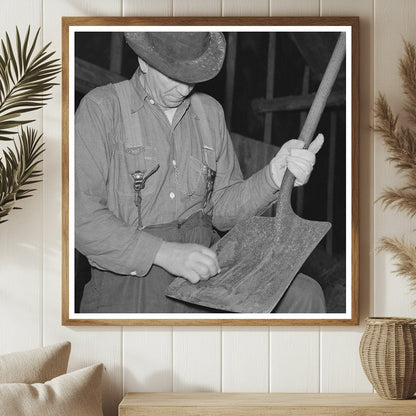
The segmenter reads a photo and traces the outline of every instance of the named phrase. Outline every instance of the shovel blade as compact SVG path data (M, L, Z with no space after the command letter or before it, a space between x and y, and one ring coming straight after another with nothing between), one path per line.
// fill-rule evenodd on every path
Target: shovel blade
M291 211L276 218L254 217L239 224L230 231L215 247L221 268L221 273L204 282L193 284L181 278L175 279L169 287L165 295L179 300L223 311L242 313L271 313L306 260L319 242L332 226L326 222L311 221L300 218Z

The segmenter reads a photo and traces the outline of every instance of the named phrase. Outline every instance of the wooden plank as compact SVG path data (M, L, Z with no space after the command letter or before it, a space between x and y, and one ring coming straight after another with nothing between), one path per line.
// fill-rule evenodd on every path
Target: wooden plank
M302 327L295 328L291 327L283 328L270 328L270 391L282 393L309 392L307 393L319 392L320 382L319 372L320 340L320 328Z
M304 59L307 65L311 66L311 75L315 80L320 81L325 71L338 37L338 33L322 33L318 31L314 32L291 32L289 36L292 41L296 45L298 50ZM338 75L338 78L334 86L334 91L344 86L343 78L345 78L344 68L342 66Z
M385 400L373 394L252 394L190 393L186 394L172 393L157 393L153 394L129 393L120 404L119 411L119 416L144 416L150 414L156 416L229 416L292 416L296 415L321 416L325 415L350 416L356 415L369 416L394 415L413 415L416 410L416 400Z
M308 328L304 327L290 328L289 327L279 328L274 327L270 329L270 391L275 392L318 392L320 379L319 366L319 341L320 333L319 328ZM277 0L270 0L270 16L318 16L320 8L320 0L299 0L288 2ZM303 192L303 187L297 189L297 195ZM297 204L298 208L301 203Z
M225 94L225 105L224 109L227 126L230 131L232 127L232 116L233 102L234 92L235 70L237 49L238 32L230 32L228 37L227 44L227 52L225 60L226 73Z
M265 327L234 327L232 328L223 328L222 339L222 392L269 392L269 328Z
M256 0L255 2L251 0L222 0L222 16L269 16L269 0Z
M277 153L280 147L268 144L240 135L236 133L232 133L231 136L234 148L239 160L240 165L245 179L247 178L268 164Z
M360 171L367 173L359 176L360 202L360 256L354 255L355 260L358 256L360 260L360 309L362 319L373 314L373 262L372 258L373 246L373 211L374 202L373 183L374 177L373 168L374 162L372 132L368 126L373 125L373 99L374 41L379 39L374 34L373 0L354 0L346 2L342 0L322 0L322 16L360 16L360 141ZM350 328L341 331L335 328L321 328L321 391L336 392L334 391L350 392L354 391L371 392L372 388L363 374L358 352L358 347L363 329L363 326L354 329ZM384 28L386 34L392 30L388 25Z
M222 7L221 0L212 0L208 1L204 0L173 0L173 15L176 16L221 16L221 11Z
M398 68L399 59L404 56L403 45L403 39L416 44L416 34L414 28L414 24L416 13L416 2L409 0L398 0L393 3L385 0L376 0L375 5L375 23L374 34L376 41L374 56L374 82L376 86L375 95L379 92L384 93L394 113L402 112L399 124L409 125L405 115L402 111L405 98L401 85ZM374 274L377 278L377 282L374 286L374 312L380 316L392 314L396 316L415 316L416 308L414 304L415 295L409 291L409 285L405 279L394 274L393 260L389 253L381 252L375 256ZM380 204L376 204L374 214L375 220L374 237L376 246L381 236L403 236L410 241L415 241L414 222L405 214L394 209L383 210ZM377 174L374 179L374 199L379 197L384 187L401 187L407 183L392 165L385 161L389 155L381 139L377 134L374 147L375 163L374 170Z
M122 69L123 51L124 38L123 33L118 32L114 32L111 34L110 57L110 71L120 74Z
M200 328L188 327L175 327L173 330L173 391L178 392L203 391L210 392L221 391L221 327Z
M360 139L359 143L360 163L360 171L367 173L359 176L360 202L360 251L359 255L360 263L360 274L365 277L360 280L360 296L361 300L360 309L363 317L373 315L374 257L374 201L376 197L374 193L374 165L375 161L374 152L374 140L373 133L369 126L373 126L374 92L374 42L380 40L379 36L374 37L373 0L351 0L347 2L343 0L322 0L322 11L324 16L360 16L360 86L359 90L360 108ZM391 73L380 66L380 71L385 71L388 77ZM384 171L384 166L377 171L378 176ZM383 49L383 40L380 45ZM386 32L384 36L390 36Z
M42 298L43 244L43 192L44 184L35 184L35 190L32 197L17 202L16 206L23 209L12 211L6 218L8 222L0 224L0 335L0 354L35 348L42 346L42 311L41 306ZM14 46L15 42L15 31L17 25L23 38L29 24L32 28L32 36L41 25L41 0L20 1L12 0L3 0L1 4L0 23L0 38L5 41L5 32L7 31ZM29 126L35 128L42 133L42 110L31 113L27 117L37 120ZM13 142L0 142L0 157L4 163L2 149L9 147L13 148ZM37 44L37 52L43 45L40 39Z
M337 114L335 110L332 110L330 114L330 123L329 146L328 180L327 185L327 214L326 218L328 222L333 223L334 214L335 174L336 143L337 137L336 138L337 130ZM333 228L327 234L325 243L326 251L328 255L332 256L333 252Z
M309 110L315 96L315 92L310 94L300 95L293 95L282 97L278 97L271 99L258 98L253 100L252 105L253 110L259 113L283 111L298 111ZM341 91L334 91L328 96L327 107L336 107L345 105L345 93Z
M125 328L123 331L123 380L124 392L134 391L149 392L161 392L172 391L173 386L172 373L172 327L161 328L149 327L142 327L140 328Z
M102 362L106 368L106 375L103 380L103 402L104 414L109 416L116 413L117 406L122 396L121 327L107 328L80 328L75 331L61 325L60 313L61 309L61 285L59 276L61 275L61 251L63 246L61 242L61 197L68 191L66 182L61 189L61 170L67 168L66 159L61 159L62 148L66 136L65 125L62 126L61 110L68 111L67 104L61 102L61 88L56 88L53 98L44 110L44 135L47 148L45 155L44 171L45 193L44 216L47 220L44 225L44 289L43 316L44 336L45 344L66 340L71 341L72 345L70 364L71 371L91 363ZM61 56L61 16L92 15L119 15L121 10L121 1L105 0L98 3L93 0L83 0L82 2L43 0L43 18L44 38L52 41L52 47L57 50L57 55ZM64 256L62 267L69 267ZM58 132L63 131L64 141Z
M270 16L319 16L320 8L320 0L298 0L289 2L280 0L270 0Z
M274 88L275 66L276 44L276 33L270 31L269 36L268 52L267 67L266 92L266 100L272 99L274 95ZM271 143L273 114L267 113L265 116L265 124L264 137L263 141L269 144Z
M86 61L80 58L75 58L75 90L80 93L85 94L91 90L96 87L105 85L109 83L113 83L125 80L125 77L114 72L98 66L92 63Z
M173 13L172 0L123 0L123 16L172 16Z
M296 188L296 212L298 216L303 217L304 200L305 188L302 186ZM304 69L302 84L302 95L308 94L309 90L310 80L310 67L306 65ZM307 110L301 112L299 117L300 121L300 127L299 132L302 129L307 117Z

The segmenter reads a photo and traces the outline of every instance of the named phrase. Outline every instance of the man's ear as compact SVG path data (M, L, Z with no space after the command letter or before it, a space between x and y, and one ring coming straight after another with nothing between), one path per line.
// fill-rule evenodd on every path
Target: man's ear
M148 71L148 65L144 60L139 57L138 56L138 60L140 68L142 72L143 73L147 73Z

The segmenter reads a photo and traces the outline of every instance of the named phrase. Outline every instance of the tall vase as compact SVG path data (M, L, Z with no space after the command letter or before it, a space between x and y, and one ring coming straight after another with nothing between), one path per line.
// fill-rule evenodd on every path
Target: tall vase
M407 318L379 317L371 317L366 319L366 328L361 340L359 349L361 361L364 371L374 388L381 397L389 399L407 399L413 397L416 391L416 320Z

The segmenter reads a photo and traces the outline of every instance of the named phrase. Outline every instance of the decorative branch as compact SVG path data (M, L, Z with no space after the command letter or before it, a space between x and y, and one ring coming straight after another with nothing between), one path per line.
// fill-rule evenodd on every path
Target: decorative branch
M55 85L52 81L60 71L60 66L57 59L50 59L55 52L47 52L50 43L45 46L35 55L34 51L40 28L36 33L34 38L30 43L30 28L29 26L22 44L18 29L16 27L16 46L14 51L7 31L5 37L5 41L1 40L0 67L0 140L13 140L7 136L17 134L10 129L29 123L34 120L16 120L21 114L40 109L52 96L47 93Z
M409 187L401 189L387 188L377 200L382 202L383 208L392 207L405 212L412 218L416 215L416 189L412 187Z
M411 286L411 290L416 290L416 245L404 241L404 239L382 237L378 250L384 250L392 253L393 257L396 261L395 266L396 267L395 272L397 275L407 277Z
M0 160L0 191L0 223L5 222L5 217L9 214L12 209L20 209L14 205L17 200L28 198L35 189L27 186L32 185L41 181L42 172L38 167L42 160L41 156L44 151L44 145L41 141L42 137L34 129L28 128L18 134L19 143L18 147L14 142L14 149L8 148L3 152L4 162Z
M374 130L382 135L386 146L391 153L387 160L394 163L399 172L404 173L411 180L416 180L416 172L415 168L416 154L416 139L414 134L409 128L401 127L397 128L398 116L393 115L391 108L387 102L384 95L379 94L376 104L375 116L378 121Z
M0 40L0 141L13 141L12 136L18 134L18 146L15 141L13 148L7 147L2 153L0 160L0 223L7 221L6 217L14 209L18 209L15 202L30 196L35 189L31 186L41 181L42 172L39 166L42 161L42 155L44 148L41 135L35 130L30 128L22 129L22 126L33 121L19 118L22 114L42 108L51 97L49 93L50 89L57 84L52 82L61 69L57 59L52 59L53 52L48 52L49 43L36 54L35 47L39 36L40 28L35 34L34 39L30 40L30 26L22 42L18 29L16 27L16 40L14 49L7 33L5 35L5 40ZM21 127L20 133L16 128Z
M416 110L415 112L416 104L416 47L409 42L404 41L405 53L405 57L401 59L399 65L400 74L402 81L403 89L407 97L407 102L404 108L412 124L416 125Z
M381 201L383 208L393 207L405 212L413 219L416 214L416 131L408 127L398 126L399 117L394 115L384 95L379 94L375 107L375 116L377 120L375 131L381 135L390 155L387 160L393 162L399 173L403 174L408 182L403 188L386 188L377 201ZM416 245L407 242L403 239L383 237L377 250L384 250L392 253L396 263L395 273L408 278L412 290L416 291ZM399 67L402 84L406 97L404 108L412 126L416 128L416 46L404 40L405 55L400 61Z

